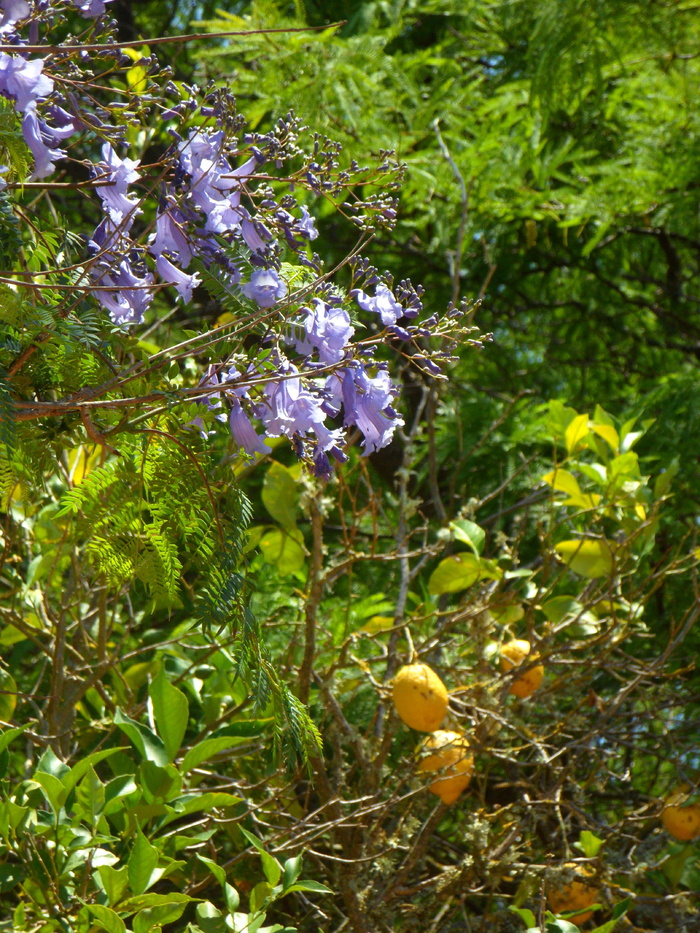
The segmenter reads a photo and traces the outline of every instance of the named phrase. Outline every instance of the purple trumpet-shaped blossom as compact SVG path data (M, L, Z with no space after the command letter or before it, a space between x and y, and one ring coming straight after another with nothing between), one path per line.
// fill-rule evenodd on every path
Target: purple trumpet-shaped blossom
M43 179L54 172L54 163L65 156L65 151L57 148L51 148L51 144L62 134L71 135L73 126L67 134L65 129L54 132L38 116L35 102L29 102L22 123L22 130L23 136L34 158L34 169L29 180Z
M96 189L105 210L114 224L120 227L124 234L128 231L136 214L140 213L137 200L128 197L127 190L129 184L138 180L140 176L136 170L140 162L128 158L120 159L110 143L105 143L102 148L103 161L96 164L94 171L101 182L108 182L99 186Z
M206 388L220 385L220 377L217 367L210 365L205 372L199 383L199 387ZM208 394L197 400L198 404L203 404L211 410L220 409L222 405L221 396L221 392L217 391ZM204 439L214 432L207 432L203 419L199 415L189 422L187 426L196 428ZM215 416L216 420L223 421L227 420L224 412L218 412Z
M262 223L251 218L245 208L240 208L241 218L241 234L248 248L253 252L264 252L268 243L272 240L272 235L268 229Z
M145 313L153 298L153 276L150 272L140 277L134 272L128 259L124 256L118 264L111 265L109 271L103 273L96 284L113 289L109 292L103 288L97 289L93 292L102 305L108 310L112 319L116 324L125 325L141 323Z
M148 250L151 254L159 258L164 252L177 261L183 268L187 268L192 258L192 249L189 241L183 230L185 219L183 212L169 200L168 207L159 211L156 220L155 234L150 237Z
M391 441L396 428L404 423L400 415L390 406L397 392L386 370L380 370L375 377L370 377L362 365L357 364L344 371L342 390L344 413L344 425L355 425L364 434L363 452L365 456L388 445Z
M42 58L29 60L4 53L0 55L0 93L4 96L15 101L16 109L20 112L25 113L31 104L51 93L54 86L53 80L42 73L45 62Z
M72 0L73 5L79 10L84 18L94 18L104 14L106 7L106 3L110 3L112 0Z
M345 350L355 330L346 311L341 308L331 306L317 298L312 298L313 310L305 308L306 315L303 324L305 334L303 338L296 341L296 348L299 353L309 355L317 348L320 362L330 364L339 362L343 358Z
M305 437L311 432L315 435L318 449L338 454L342 458L340 448L343 443L343 429L329 429L325 424L326 414L322 406L322 400L305 388L296 368L290 364L285 364L283 371L284 378L268 384L265 391L266 402L258 406L258 414L264 424L266 433L270 436Z
M195 205L206 215L205 230L221 234L239 230L244 213L239 209L241 186L244 180L252 175L258 160L253 156L235 170L221 154L224 138L223 131L209 133L194 131L187 140L180 145L179 162L180 170L190 175L190 196Z
M359 289L354 290L350 293L356 298L358 304L363 310L379 314L383 324L387 326L396 324L397 320L404 316L404 310L397 300L392 292L386 285L380 283L376 285L374 298L369 297L365 292Z
M257 434L250 419L243 408L240 399L235 397L229 418L229 424L232 436L236 444L252 456L256 454L265 455L271 452L271 448L265 443L264 438Z
M298 228L302 234L306 236L310 240L315 240L318 236L318 230L316 229L314 219L310 214L306 206L302 206L302 217L298 224Z
M165 255L161 254L156 261L156 268L162 280L170 284L174 285L184 304L188 304L192 298L192 292L195 287L200 284L201 280L197 273L189 275L173 265Z
M274 269L260 269L252 272L249 282L241 286L242 293L248 298L255 301L262 308L268 308L272 306L287 294L287 286Z
M5 34L14 30L14 24L19 20L26 18L31 11L27 0L2 0L0 7L4 14L0 20L0 34Z

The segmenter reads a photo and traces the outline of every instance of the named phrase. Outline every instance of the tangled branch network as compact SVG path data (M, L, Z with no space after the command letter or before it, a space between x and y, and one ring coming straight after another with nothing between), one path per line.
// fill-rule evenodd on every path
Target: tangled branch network
M207 366L198 385L183 392L183 399L200 401L202 412L189 423L206 436L225 421L241 454L253 457L269 452L269 439L286 436L318 475L330 475L332 463L344 461L348 427L359 430L365 456L389 444L402 419L394 406L399 391L389 374L388 349L427 375L440 378L458 339L478 345L465 321L466 305L449 307L443 317L423 311L422 288L378 273L360 253L378 228L393 226L402 171L390 152L380 152L376 165L339 168L340 146L321 136L308 134L307 150L301 144L304 129L290 112L267 133L247 133L232 93L225 89L201 90L173 79L170 70L127 44L120 49L106 0L2 0L0 91L14 109L32 160L28 178L17 178L16 165L3 166L3 199L13 205L29 187L43 191L33 210L51 209L51 196L81 198L80 215L97 219L92 232L83 231L85 249L77 264L43 271L44 300L58 303L62 317L79 316L86 303L102 309L105 326L122 330L153 325L169 304L158 293L171 288L183 306L191 305L195 290L202 289L231 312L223 325L191 339L184 349L196 357L227 341L225 354ZM330 272L310 246L319 236L316 221L299 195L338 209L358 229L357 247ZM40 400L24 401L29 417L41 415ZM136 130L150 127L147 147ZM105 386L91 389L91 398L99 397ZM244 337L255 333L254 352ZM17 289L28 284L14 272ZM13 281L13 271L5 271L4 282ZM172 359L182 359L182 344Z

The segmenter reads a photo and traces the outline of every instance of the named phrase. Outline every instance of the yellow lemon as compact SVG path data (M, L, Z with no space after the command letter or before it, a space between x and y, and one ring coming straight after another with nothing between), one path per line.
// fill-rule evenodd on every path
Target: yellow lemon
M392 689L393 702L397 713L404 723L417 731L432 732L439 728L443 721L448 705L448 696L445 686L431 668L421 662L402 667L395 676Z
M530 653L531 646L527 640L520 640L516 639L503 645L501 649L500 668L505 673L522 664ZM529 669L514 681L509 688L510 693L520 698L526 698L532 695L538 688L543 680L544 672L544 665L538 665Z
M450 804L455 802L468 785L474 770L474 762L466 737L460 733L443 730L439 730L434 732L423 741L422 750L427 753L421 758L418 768L420 772L441 772L429 786L430 791L440 797L445 804Z
M547 891L547 898L550 909L555 915L571 911L579 911L569 919L579 926L592 916L593 911L586 909L598 901L599 888L583 880L574 879L568 883L552 882ZM575 870L579 878L592 878L595 873L591 867L584 865L580 866L573 863L566 863L564 867Z
M682 841L691 841L700 835L700 803L694 803L687 806L682 806L688 798L689 785L683 785L674 790L666 799L665 804L661 817L664 828L676 839Z

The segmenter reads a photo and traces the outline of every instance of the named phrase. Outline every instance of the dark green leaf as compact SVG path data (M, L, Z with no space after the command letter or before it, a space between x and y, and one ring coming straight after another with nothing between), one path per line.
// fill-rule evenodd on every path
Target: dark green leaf
M189 715L189 705L185 694L169 682L163 667L151 683L149 692L153 705L156 727L172 761L178 752L187 727Z

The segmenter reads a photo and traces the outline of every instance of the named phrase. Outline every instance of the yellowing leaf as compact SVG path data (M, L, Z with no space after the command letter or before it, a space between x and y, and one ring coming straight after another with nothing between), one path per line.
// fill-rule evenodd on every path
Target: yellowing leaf
M369 619L367 623L360 630L369 634L374 634L391 630L394 625L394 619L391 617L376 615Z
M590 433L589 430L588 415L582 414L575 417L568 426L565 433L565 442L568 453L572 453L586 436Z
M605 440L616 455L619 451L619 445L620 443L618 434L616 430L613 426L607 424L591 423L590 428L593 432Z
M580 485L574 475L565 469L557 469L542 477L542 481L551 486L554 490L564 492L571 497L581 497Z
M601 497L597 494L584 494L581 490L576 477L568 471L563 469L558 469L546 475L541 479L555 490L566 493L568 498L560 504L574 506L581 509L588 509L595 508L598 504Z
M126 70L126 83L129 90L135 93L145 92L147 88L147 82L148 70L141 66L135 66Z
M99 463L103 449L98 445L93 445L91 450L89 446L81 445L68 453L68 460L69 470L73 484L78 485L91 471Z
M613 566L613 553L610 543L604 539L576 539L560 542L555 545L555 549L561 560L570 567L573 571L581 576L592 578L607 576L611 573Z

